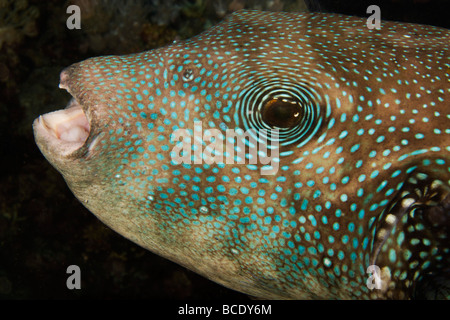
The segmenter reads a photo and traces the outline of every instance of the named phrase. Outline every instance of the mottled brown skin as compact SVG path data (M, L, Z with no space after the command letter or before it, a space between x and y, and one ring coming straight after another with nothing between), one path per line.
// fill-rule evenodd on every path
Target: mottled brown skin
M190 40L136 55L92 58L69 67L61 75L61 86L69 91L83 108L90 125L89 137L82 146L74 150L56 143L35 124L36 142L45 156L62 174L76 197L103 222L124 236L142 246L228 287L262 298L411 298L422 276L431 270L439 272L449 260L447 199L450 188L449 76L450 34L448 30L425 26L384 22L380 31L367 29L364 19L336 15L271 13L240 11L217 26ZM259 124L248 113L259 119L258 110L267 107L267 101L257 98L263 93L272 98L280 91L300 105L313 120L301 133L288 133L302 125L289 118L281 142L279 170L273 175L265 175L246 164L185 166L171 164L170 152L175 145L169 136L178 127L193 129L193 120L201 120L208 126L248 129ZM367 266L377 264L381 270L382 288L367 289ZM417 237L422 245L414 244Z

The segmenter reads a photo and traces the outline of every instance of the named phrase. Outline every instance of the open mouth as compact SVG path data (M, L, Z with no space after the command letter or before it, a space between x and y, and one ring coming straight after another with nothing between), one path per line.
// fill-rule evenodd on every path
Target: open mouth
M40 137L47 146L48 147L58 149L60 154L64 154L66 155L78 149L85 144L90 132L90 125L85 113L77 100L73 98L68 104L66 108L61 110L56 111L45 114L36 119L34 125L35 135Z
M41 117L43 125L53 134L55 138L67 142L75 142L84 143L88 137L90 129L88 121L79 103L73 98L65 109L49 113L42 116Z

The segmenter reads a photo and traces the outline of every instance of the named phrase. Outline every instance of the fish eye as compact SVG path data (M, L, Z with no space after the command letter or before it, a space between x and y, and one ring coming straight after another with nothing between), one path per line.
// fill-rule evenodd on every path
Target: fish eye
M278 98L273 98L263 103L261 110L262 120L268 125L272 127L285 128L292 128L300 123L304 112L302 107L297 100L282 97Z
M321 95L321 92L315 88L305 83L293 83L286 81L278 80L265 79L260 82L254 83L245 88L239 96L239 100L236 104L236 108L238 120L241 127L246 130L254 130L259 133L255 135L258 142L263 142L266 137L272 141L278 141L280 146L286 146L294 144L299 148L307 143L327 125L331 111Z

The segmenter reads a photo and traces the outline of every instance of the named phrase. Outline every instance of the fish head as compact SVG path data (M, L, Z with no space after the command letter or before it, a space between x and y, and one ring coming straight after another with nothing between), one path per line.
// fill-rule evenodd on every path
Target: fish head
M42 116L33 122L36 141L43 154L63 176L76 197L101 220L121 234L142 246L224 285L255 296L270 298L293 298L406 297L417 274L403 267L411 257L394 259L390 251L403 252L401 233L395 232L413 222L400 219L412 211L411 193L404 189L405 182L419 168L432 184L438 174L442 179L438 202L447 209L448 163L440 161L443 149L448 161L449 135L443 134L448 126L448 33L438 28L385 22L383 31L368 30L363 19L338 15L270 13L242 11L196 37L157 49L133 55L95 57L70 66L61 73L60 87L65 89L74 97L66 109ZM381 289L373 291L366 286L368 265L379 265L384 283ZM390 284L397 271L407 273L399 286ZM394 288L404 292L397 297Z

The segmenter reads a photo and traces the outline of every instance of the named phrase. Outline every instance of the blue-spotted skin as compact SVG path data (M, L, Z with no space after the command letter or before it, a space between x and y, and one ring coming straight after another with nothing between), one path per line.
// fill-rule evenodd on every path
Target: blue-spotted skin
M231 288L259 297L272 298L411 298L416 284L422 274L449 261L447 229L434 239L439 232L420 232L427 226L415 220L410 197L417 174L430 183L440 179L440 202L448 194L450 175L450 31L441 28L383 21L381 30L369 30L364 19L332 14L299 14L240 11L199 36L158 49L133 55L96 57L65 69L64 84L86 109L92 128L87 144L60 168L76 196L103 221L138 244ZM178 128L194 129L194 121L202 121L204 128L259 129L261 124L257 96L262 93L283 92L306 101L305 112L313 119L303 131L281 130L279 168L275 175L261 175L260 164L172 164L170 152L176 144L169 136ZM367 267L372 264L379 266L383 283L382 288L369 289ZM392 230L388 228L396 217L400 220Z

